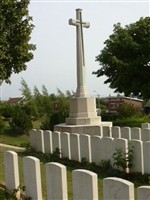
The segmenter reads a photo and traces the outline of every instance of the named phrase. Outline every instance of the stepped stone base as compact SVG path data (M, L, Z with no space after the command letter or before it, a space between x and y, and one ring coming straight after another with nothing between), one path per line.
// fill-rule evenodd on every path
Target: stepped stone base
M93 97L74 97L70 99L70 109L69 118L66 119L66 124L69 125L96 125L100 123L101 121L101 117L99 116L97 116L95 100Z
M106 127L112 127L112 122L101 122L97 125L68 125L64 123L63 124L59 124L54 126L54 131L65 132L73 133L84 134L93 135L97 135L101 136L101 129L103 126Z

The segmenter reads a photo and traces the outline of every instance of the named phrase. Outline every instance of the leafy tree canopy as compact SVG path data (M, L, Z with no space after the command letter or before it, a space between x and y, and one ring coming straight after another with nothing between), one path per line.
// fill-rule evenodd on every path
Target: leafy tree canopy
M30 39L31 39L30 35L34 27L31 23L32 19L29 15L28 7L30 0L1 0L0 5L0 85L3 81L10 82L9 79L12 73L18 73L27 68L26 63L30 61L33 57L32 50L35 50L35 45L29 43Z
M140 20L134 23L125 26L125 28L122 28L120 23L114 25L113 34L109 36L109 38L104 42L105 46L101 53L96 57L96 61L98 61L101 67L101 68L92 73L99 77L105 75L107 78L104 83L109 83L110 88L116 89L114 91L122 93L123 91L126 96L132 94L136 96L140 96L146 99L150 98L150 17L146 17L144 18L140 18Z

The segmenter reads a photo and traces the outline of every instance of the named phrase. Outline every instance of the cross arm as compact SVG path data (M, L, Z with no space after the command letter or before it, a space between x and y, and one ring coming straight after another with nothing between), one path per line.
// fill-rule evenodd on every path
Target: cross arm
M69 19L69 25L73 25L76 26L81 25L81 24L80 20ZM82 26L86 28L89 28L90 27L90 23L88 22L82 22Z

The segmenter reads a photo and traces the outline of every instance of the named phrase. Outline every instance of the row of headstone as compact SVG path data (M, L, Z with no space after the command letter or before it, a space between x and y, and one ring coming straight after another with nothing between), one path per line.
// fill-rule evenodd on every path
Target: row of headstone
M111 126L110 134L108 135L109 137L118 138L124 138L130 140L134 139L139 140L146 141L150 141L150 128L141 128L143 129L136 127L131 128L129 127L125 127L113 126L112 128ZM103 135L104 138L107 135Z
M99 131L94 133L96 134L95 135L100 135L98 136L105 137L122 138L129 139L127 140L135 139L145 141L150 141L150 123L142 123L141 126L141 128L137 127L129 128L131 127L124 127L114 126L110 127L102 126L99 127ZM93 132L92 134L89 135L94 135Z
M65 166L61 164L52 162L46 164L46 199L49 200L53 199L54 200L67 200L68 198L67 174ZM98 200L98 178L96 173L87 170L81 169L77 169L72 172L72 200ZM25 195L32 198L32 200L42 200L42 192L41 177L40 164L40 160L32 156L28 156L23 158L23 172L25 188ZM117 199L134 200L134 184L126 180L119 178L111 177L103 179L103 200L113 200ZM10 190L12 189L16 189L19 185L18 157L16 152L11 151L4 152L5 180L6 188ZM143 199L148 200L150 196L150 186L142 186L137 188L137 199L139 200Z
M58 148L60 152L60 156L64 158L67 157L68 159L75 160L81 162L85 158L89 162L95 162L96 164L100 164L102 160L109 160L113 166L113 155L117 149L122 149L123 154L128 152L128 140L123 138L99 137L101 136L92 136L84 134L80 134L74 133L70 134L66 132L61 133L56 131L53 132L49 131L35 130L35 129L30 131L30 145L37 151L45 153L52 153ZM142 174L146 173L150 173L150 141L144 142L140 140L130 140L134 147L133 152L134 150L133 169L131 169L135 172L141 172Z

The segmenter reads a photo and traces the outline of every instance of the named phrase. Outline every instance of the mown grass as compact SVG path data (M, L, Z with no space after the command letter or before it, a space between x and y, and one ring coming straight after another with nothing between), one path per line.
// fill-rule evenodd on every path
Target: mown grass
M75 169L71 167L67 167L67 175L68 191L68 200L72 200L72 170ZM45 164L43 163L41 163L41 178L42 188L43 196L43 200L46 200L46 176L45 172L46 172L45 168ZM3 151L4 149L2 148L0 150L0 184L4 185L5 184L4 169L4 157L3 153L4 153ZM23 155L21 154L20 153L18 157L19 167L19 172L20 184L23 185L24 185L23 174ZM99 191L99 199L102 199L102 180L100 177L98 180L99 189L98 187ZM10 148L6 148L8 149L5 149L6 150L13 150ZM1 196L1 192L2 192L1 190L0 194Z

